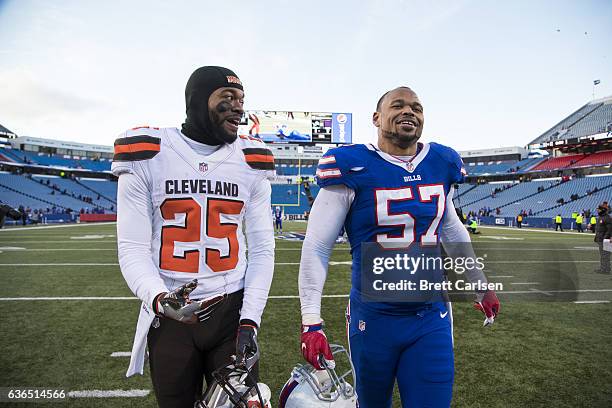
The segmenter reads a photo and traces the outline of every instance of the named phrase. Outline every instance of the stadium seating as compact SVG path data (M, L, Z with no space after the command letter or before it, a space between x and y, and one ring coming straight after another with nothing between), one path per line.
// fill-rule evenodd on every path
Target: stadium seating
M89 159L82 159L80 160L76 160L75 162L82 167L82 168L100 172L105 171L111 171L111 161L102 159L98 161Z
M472 188L465 186L460 186L458 192L458 197L459 201L462 205L467 206L481 201L491 196L496 188L502 188L505 184L499 184L482 184ZM511 182L506 184L512 184ZM462 192L463 189L466 192Z
M1 186L20 195L11 194L10 199L15 201L9 201L12 206L26 205L25 201L31 202L27 197L37 200L30 205L31 208L36 208L40 209L49 207L53 205L64 208L69 208L74 211L78 211L82 208L88 208L92 209L94 205L86 203L71 196L62 194L58 191L53 190L52 188L39 182L21 175L0 173L0 186ZM24 196L23 200L20 196ZM4 201L4 194L2 200Z
M487 207L493 210L498 208L502 209L511 203L523 197L526 197L536 193L539 187L543 187L547 188L550 187L550 183L534 181L534 182L517 183L512 187L495 194L495 197L489 197L485 200L467 205L462 209L466 212L473 211L477 213L480 208ZM499 186L499 184L488 184L491 191L495 186ZM517 210L520 211L521 207Z
M117 200L117 182L108 180L98 179L92 179L82 178L84 179L79 179L79 183L96 192L100 194L104 197L110 200L111 202L116 204Z
M510 172L524 173L530 170L538 164L547 159L545 158L527 158L522 160L515 163L515 165L511 168ZM516 169L513 172L512 169Z
M592 154L577 154L553 158L551 158L543 162L532 168L533 171L552 170L558 170L568 168L576 168L600 165L608 165L612 163L612 151L605 151L603 152L599 152Z
M561 213L563 217L569 217L574 212L581 212L585 210L590 210L592 214L596 214L595 209L604 201L610 201L610 197L612 197L612 190L611 186L600 189L599 191L562 205L556 206L547 210L537 214L538 217L552 217L559 213ZM611 179L609 183L612 183Z
M25 163L24 158L23 152L19 150L7 148L2 148L0 151L2 155L6 157L11 161L18 163Z
M608 103L606 104L600 104L597 109L591 111L588 115L584 117L569 129L564 138L575 138L587 135L602 133L606 132L606 125L612 123L612 103Z
M111 161L103 159L99 160L83 159L76 159L59 155L54 155L3 148L0 152L1 155L9 159L8 161L12 161L20 163L34 164L53 167L71 168L78 169L83 169L95 171L110 171L111 165Z
M551 208L536 214L539 216L551 216L561 211L566 217L574 209L579 210L590 209L593 213L598 204L605 200L609 201L611 194L612 176L601 176L599 177L589 177L573 179L565 183L560 184L558 189L556 189L554 196L549 198L548 203ZM576 194L581 198L572 201L570 197L572 194ZM564 205L557 205L556 202L560 198L564 199ZM588 191L592 192L597 187L598 191L595 193L587 194Z
M569 131L571 127L590 114L602 106L603 106L603 102L592 104L588 103L558 123L550 129L534 140L529 145L538 144L562 139L566 139L566 135Z
M465 214L471 210L477 213L479 209L486 207L494 209L499 207L501 216L515 216L521 211L532 212L534 216L545 217L555 215L560 211L566 216L575 209L583 210L587 209L594 210L598 204L605 200L609 201L612 196L612 175L605 176L576 178L560 184L558 180L533 181L518 184L509 189L496 194L495 197L489 197L470 203L461 197L461 206ZM477 187L482 191L490 191L494 185L486 184ZM580 199L572 201L570 197L575 193ZM546 189L541 192L537 192L538 186L542 186ZM563 205L556 203L562 197L564 201ZM594 188L598 188L597 192L593 193ZM588 191L592 193L587 195Z
M466 163L465 168L469 175L501 174L508 173L512 167L516 166L517 162L515 161L493 161L485 163Z
M99 194L90 190L85 186L81 185L76 181L69 179L54 177L34 176L33 180L40 180L44 181L49 180L51 184L57 185L62 192L65 189L69 194L73 193L77 196L87 196L92 198L92 205L102 207L109 210L116 206L116 202L112 202L104 197L100 196L100 199L97 198Z
M316 171L316 166L303 166L299 167L296 165L288 165L282 164L278 165L276 169L277 175L285 176L300 175L306 175L313 176Z
M576 154L572 155L564 156L559 157L551 158L544 161L539 164L532 169L533 171L556 170L566 168L571 166L577 163L587 156L584 154Z
M602 152L598 152L590 155L586 155L583 159L569 167L583 167L603 165L608 165L612 164L612 151L606 151Z
M31 163L42 165L56 167L77 168L76 163L71 159L69 159L55 155L40 154L33 152L21 151L22 155L28 159Z
M32 209L41 209L49 207L52 207L52 204L44 202L39 199L29 195L25 195L15 191L9 189L5 187L0 184L0 202L10 205L12 207L17 208L22 205L26 208L29 207ZM1 179L0 183L2 183Z

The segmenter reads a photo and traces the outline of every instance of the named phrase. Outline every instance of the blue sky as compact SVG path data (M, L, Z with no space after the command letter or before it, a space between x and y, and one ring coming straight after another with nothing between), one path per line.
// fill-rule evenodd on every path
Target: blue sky
M440 142L461 150L526 144L591 99L593 79L602 80L596 88L596 98L612 95L612 1L500 1L450 0L278 1L60 1L0 0L0 123L18 134L109 145L123 129L139 125L178 126L184 118L184 85L192 70L203 65L224 65L236 71L245 85L247 109L262 109L353 112L355 142L374 142L376 133L370 119L378 97L387 90L405 84L417 91L425 107L424 140Z

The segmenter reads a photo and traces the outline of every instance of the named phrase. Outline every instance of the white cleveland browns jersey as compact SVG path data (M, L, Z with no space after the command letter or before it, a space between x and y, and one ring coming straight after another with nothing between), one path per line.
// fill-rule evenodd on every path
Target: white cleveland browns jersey
M119 177L117 235L121 271L130 289L142 300L145 309L149 309L156 295L173 289L194 279L198 279L198 288L191 293L191 298L200 299L221 293L232 293L245 288L241 318L260 322L272 279L274 263L274 238L270 210L271 188L267 177L274 175L274 160L272 154L260 140L240 136L234 143L217 146L202 145L187 138L176 128L145 128L129 129L116 140L112 172ZM247 243L251 243L248 253L248 263L246 253Z

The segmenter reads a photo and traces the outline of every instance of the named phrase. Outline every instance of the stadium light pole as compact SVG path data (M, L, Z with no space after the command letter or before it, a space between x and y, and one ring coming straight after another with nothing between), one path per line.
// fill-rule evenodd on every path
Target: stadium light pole
M595 89L596 85L599 85L601 81L598 78L597 80L593 80L592 93L592 100L595 100Z

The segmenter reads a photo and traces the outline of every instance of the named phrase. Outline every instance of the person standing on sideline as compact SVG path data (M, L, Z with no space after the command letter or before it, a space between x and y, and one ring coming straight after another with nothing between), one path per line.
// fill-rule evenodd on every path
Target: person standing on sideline
M579 232L583 232L583 225L582 227L583 221L583 215L579 213L576 218L576 223L577 231Z
M518 228L522 228L523 215L520 213L519 213L516 220L517 220L517 224Z
M282 226L283 212L280 206L276 206L274 210L275 229L277 233L282 234Z
M561 232L563 232L562 222L562 218L560 214L558 214L555 218L555 231L557 231L560 229Z
M605 249L604 246L605 242L609 245L612 234L612 218L608 213L608 207L601 204L598 208L598 212L599 218L597 223L595 237L594 241L598 244L600 257L600 268L595 270L595 273L606 274L611 274L611 269L610 260L611 256L611 252Z
M597 219L595 215L592 215L590 218L590 228L592 233L595 233L596 229L597 221Z

